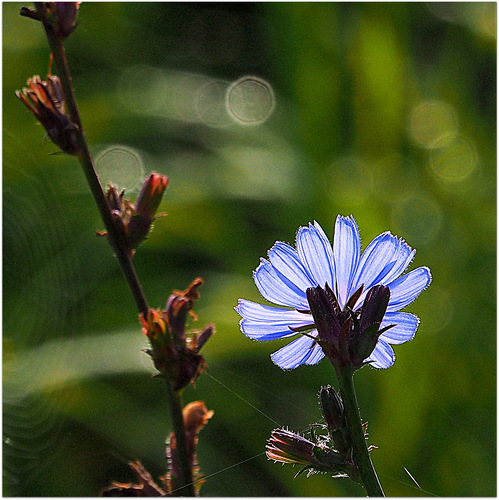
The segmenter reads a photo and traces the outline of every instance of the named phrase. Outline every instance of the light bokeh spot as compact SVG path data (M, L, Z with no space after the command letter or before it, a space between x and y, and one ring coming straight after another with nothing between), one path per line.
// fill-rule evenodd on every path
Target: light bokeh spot
M231 84L227 91L226 100L227 111L236 122L246 125L253 125L263 123L272 113L275 106L275 95L269 83L260 78L252 76L245 76Z
M452 141L441 148L436 148L430 151L430 167L435 176L441 180L449 183L461 181L465 179L472 173L476 166L478 158L476 150L473 143L467 137L459 136Z
M451 321L453 315L454 307L452 299L448 292L440 288L434 282L431 287L419 296L416 303L419 311L424 311L424 319L422 325L425 332L430 332L434 333L444 330Z
M393 205L392 212L392 219L398 233L403 234L406 241L412 246L417 247L418 245L427 244L433 240L439 233L442 223L442 210L433 200L415 196Z
M128 147L119 145L113 145L102 151L96 158L96 167L103 186L105 186L110 182L115 185L120 189L124 189L130 191L138 187L143 176L143 166L142 161L138 153L134 150Z
M371 168L374 186L374 191L377 197L385 202L392 203L399 202L408 198L414 193L419 184L419 177L418 172L414 163L396 152L383 158L374 164Z
M430 149L436 147L443 147L456 136L458 128L458 121L457 114L451 106L441 101L423 101L413 108L410 114L409 122L410 134L413 140L421 147Z
M363 203L371 194L373 190L373 185L372 174L365 164L357 158L352 156L340 158L331 165L327 172L325 182L327 186L327 190L334 202L349 205L358 205Z
M228 125L228 124L233 122L227 112L225 101L228 87L230 83L222 80L213 80L205 85L199 90L197 98L197 104L196 108L199 119L206 124L215 127Z

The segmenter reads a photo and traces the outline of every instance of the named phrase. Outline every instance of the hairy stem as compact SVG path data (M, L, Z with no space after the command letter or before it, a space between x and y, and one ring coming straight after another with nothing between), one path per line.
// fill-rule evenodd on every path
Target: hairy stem
M368 496L385 497L384 492L378 478L370 457L365 438L359 411L353 380L353 371L350 369L344 369L342 373L338 374L339 386L348 425L353 445L353 460L358 469L360 477L360 481Z
M185 428L182 413L182 400L181 391L174 391L170 383L166 380L166 388L173 428L175 434L178 460L179 460L179 469L181 477L175 479L175 485L180 485L178 489L174 492L176 496L195 496L194 485L191 466L187 451L187 445L185 433Z

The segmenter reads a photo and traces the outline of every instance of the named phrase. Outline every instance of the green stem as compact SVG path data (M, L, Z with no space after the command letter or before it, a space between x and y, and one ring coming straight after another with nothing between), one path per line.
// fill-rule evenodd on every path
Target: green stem
M182 400L181 391L174 391L170 383L166 380L166 391L169 402L170 413L174 432L176 439L177 455L179 462L179 469L181 477L175 478L175 487L178 488L174 493L178 496L195 496L194 485L191 466L187 451L187 447L184 422L182 412L183 405Z
M147 316L148 306L145 296L135 271L127 245L121 233L117 228L111 213L99 178L96 171L84 134L72 85L63 44L52 36L51 31L44 25L50 47L62 86L66 107L71 119L77 126L78 141L82 152L76 155L82 167L91 191L96 203L108 235L108 240L117 258L123 274L131 291L139 312Z
M353 446L353 460L358 469L360 477L360 481L368 496L385 497L384 492L378 478L370 457L365 438L359 411L353 380L353 370L349 369L344 369L342 373L338 374L339 386L344 408Z

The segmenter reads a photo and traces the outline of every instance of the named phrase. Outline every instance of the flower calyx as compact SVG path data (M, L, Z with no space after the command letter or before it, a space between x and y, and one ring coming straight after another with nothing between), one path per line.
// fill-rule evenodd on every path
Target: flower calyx
M376 346L379 336L395 324L384 328L380 327L390 299L390 291L388 287L381 285L374 286L368 292L361 307L355 309L355 305L365 289L362 284L351 296L342 310L333 290L326 284L325 289L319 286L307 289L307 296L314 322L319 334L317 341L326 356L330 360L338 375L346 368L360 369Z
M59 77L54 75L48 76L46 81L42 80L39 75L35 75L27 80L27 87L15 92L16 95L45 128L50 139L64 152L75 156L81 152L81 147L78 138L78 126L70 118L67 112L61 84Z
M156 214L164 193L168 185L169 181L167 176L153 172L144 180L135 204L125 197L125 191L118 192L118 188L110 183L107 190L106 195L107 202L115 223L120 234L123 242L131 256L133 256L137 248L147 237L153 226L154 220L165 215L164 213ZM107 236L107 231L96 231L99 236Z
M149 309L146 317L141 312L139 318L143 326L142 331L149 339L152 348L145 351L151 356L160 376L167 379L172 385L173 391L179 391L195 380L206 367L206 362L199 352L202 347L213 334L215 329L213 324L209 324L200 332L196 331L186 332L185 327L188 315L195 316L192 310L194 300L200 297L197 289L204 281L197 277L185 291L173 291L169 298L165 310Z

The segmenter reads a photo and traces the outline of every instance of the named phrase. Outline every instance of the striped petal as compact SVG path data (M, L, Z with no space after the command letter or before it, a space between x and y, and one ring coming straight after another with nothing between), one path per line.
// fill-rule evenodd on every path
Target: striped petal
M418 317L412 314L403 312L387 312L381 324L381 328L391 325L397 325L381 334L380 339L381 339L390 344L401 344L410 340L414 337L420 321Z
M316 286L313 280L308 273L300 260L296 251L288 244L281 242L277 242L268 253L269 259L274 268L299 288L305 292L308 287Z
M366 362L368 362L375 368L384 369L390 367L394 363L395 359L395 355L390 345L384 341L380 339L378 339L377 345Z
M312 348L312 352L313 351L308 359L305 363L307 365L313 365L318 363L325 356L323 351L320 345L319 344L315 344Z
M290 327L295 328L313 324L313 320L312 315L300 313L295 310L279 308L260 304L244 299L240 299L238 305L235 309L242 317L240 324L241 331L248 337L254 340L266 341L296 335L296 332L290 330Z
M264 259L261 259L261 263L254 273L254 280L257 287L264 298L275 304L300 309L308 309L308 303L305 291L303 291L282 274L273 267L272 264Z
M360 257L360 239L357 225L352 217L346 217L338 216L336 220L333 247L334 258L336 274L336 288L338 300L342 309L348 300L352 282L356 272Z
M406 268L410 262L414 253L408 245L402 240L400 240L389 232L385 232L376 237L367 247L362 254L356 274L352 284L352 290L356 290L362 283L366 290L374 285L386 283L398 277Z
M409 304L416 299L420 292L424 290L430 283L432 278L430 271L427 267L420 267L398 278L387 285L390 290L390 301L386 311L391 312L398 311Z
M313 286L319 286L324 287L327 282L331 288L334 286L334 263L331 244L319 224L316 221L313 226L311 223L308 227L300 227L296 239L297 252L300 260L307 270L313 281Z
M278 366L283 369L294 369L302 364L306 364L309 359L317 359L316 363L320 360L317 357L317 353L313 346L315 342L311 337L301 335L295 340L277 351L271 355L272 361ZM313 330L310 335L317 335L317 331Z

